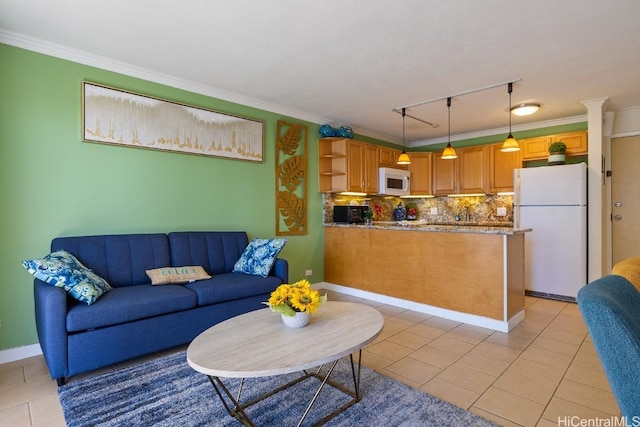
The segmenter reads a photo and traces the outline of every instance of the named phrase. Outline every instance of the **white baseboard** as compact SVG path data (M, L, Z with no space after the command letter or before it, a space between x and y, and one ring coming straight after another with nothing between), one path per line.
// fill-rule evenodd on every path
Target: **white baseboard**
M319 282L313 284L313 288L331 290L348 295L366 299L402 308L436 316L464 323L482 327L502 332L508 332L524 319L524 309L507 321L501 321L481 316L460 312L402 299L379 294L348 287L327 282Z
M34 344L0 351L0 364L2 364L24 359L42 354L42 350L39 343Z

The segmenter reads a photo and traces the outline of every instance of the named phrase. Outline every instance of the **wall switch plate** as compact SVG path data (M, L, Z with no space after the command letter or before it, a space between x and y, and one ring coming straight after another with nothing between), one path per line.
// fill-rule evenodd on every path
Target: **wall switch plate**
M506 216L507 212L506 211L506 207L498 207L497 210L497 216Z
M438 214L438 210L437 207L431 207L430 210L430 214L432 215L436 215Z
M305 273L306 276L311 276L313 274L312 270L306 270Z

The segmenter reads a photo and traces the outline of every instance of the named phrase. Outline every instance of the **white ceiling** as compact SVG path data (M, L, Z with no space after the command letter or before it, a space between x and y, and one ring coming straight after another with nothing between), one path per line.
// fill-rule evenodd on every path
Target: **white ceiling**
M512 117L514 130L532 126L531 122L550 124L586 120L586 108L580 101L608 98L609 109L616 110L640 106L640 0L402 0L271 0L93 0L0 0L0 41L128 73L307 120L352 126L356 132L394 142L402 141L402 119L391 109L422 101L446 97L499 83L522 79L513 86L512 103L538 102L543 108L529 118ZM452 99L451 130L452 140L484 131L503 132L509 124L507 85ZM412 119L406 118L406 140L408 147L447 140L447 111L445 99L407 110L411 114L441 125L435 129Z

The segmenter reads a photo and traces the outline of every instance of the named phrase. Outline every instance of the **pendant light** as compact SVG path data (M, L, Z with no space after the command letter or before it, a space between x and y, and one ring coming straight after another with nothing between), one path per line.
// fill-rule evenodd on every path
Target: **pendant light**
M407 165L411 163L410 158L406 152L404 147L405 143L405 108L402 108L401 115L402 113L402 128L403 132L402 137L402 142L403 148L402 152L398 158L396 162L397 164L402 165Z
M511 114L512 116L511 108L511 104L512 82L508 83L509 103L509 133L507 139L505 140L501 149L502 152L512 152L519 151L520 149L519 145L516 139L513 137L511 129Z
M448 118L448 143L444 150L442 154L441 159L454 159L458 157L454 149L451 145L451 136L450 138L451 133L450 118L451 96L447 98Z

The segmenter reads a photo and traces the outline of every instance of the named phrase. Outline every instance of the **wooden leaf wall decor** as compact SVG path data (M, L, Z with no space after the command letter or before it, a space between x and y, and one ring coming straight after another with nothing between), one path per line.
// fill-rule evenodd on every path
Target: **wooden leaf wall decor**
M279 120L277 124L276 163L276 235L300 235L307 234L307 140L308 130L306 126Z
M298 148L300 139L300 125L292 125L289 129L285 131L284 135L278 139L278 149L288 155L294 155Z
M283 162L280 168L279 175L281 185L285 186L288 191L294 192L297 187L300 186L306 175L306 157L297 155L289 158Z

